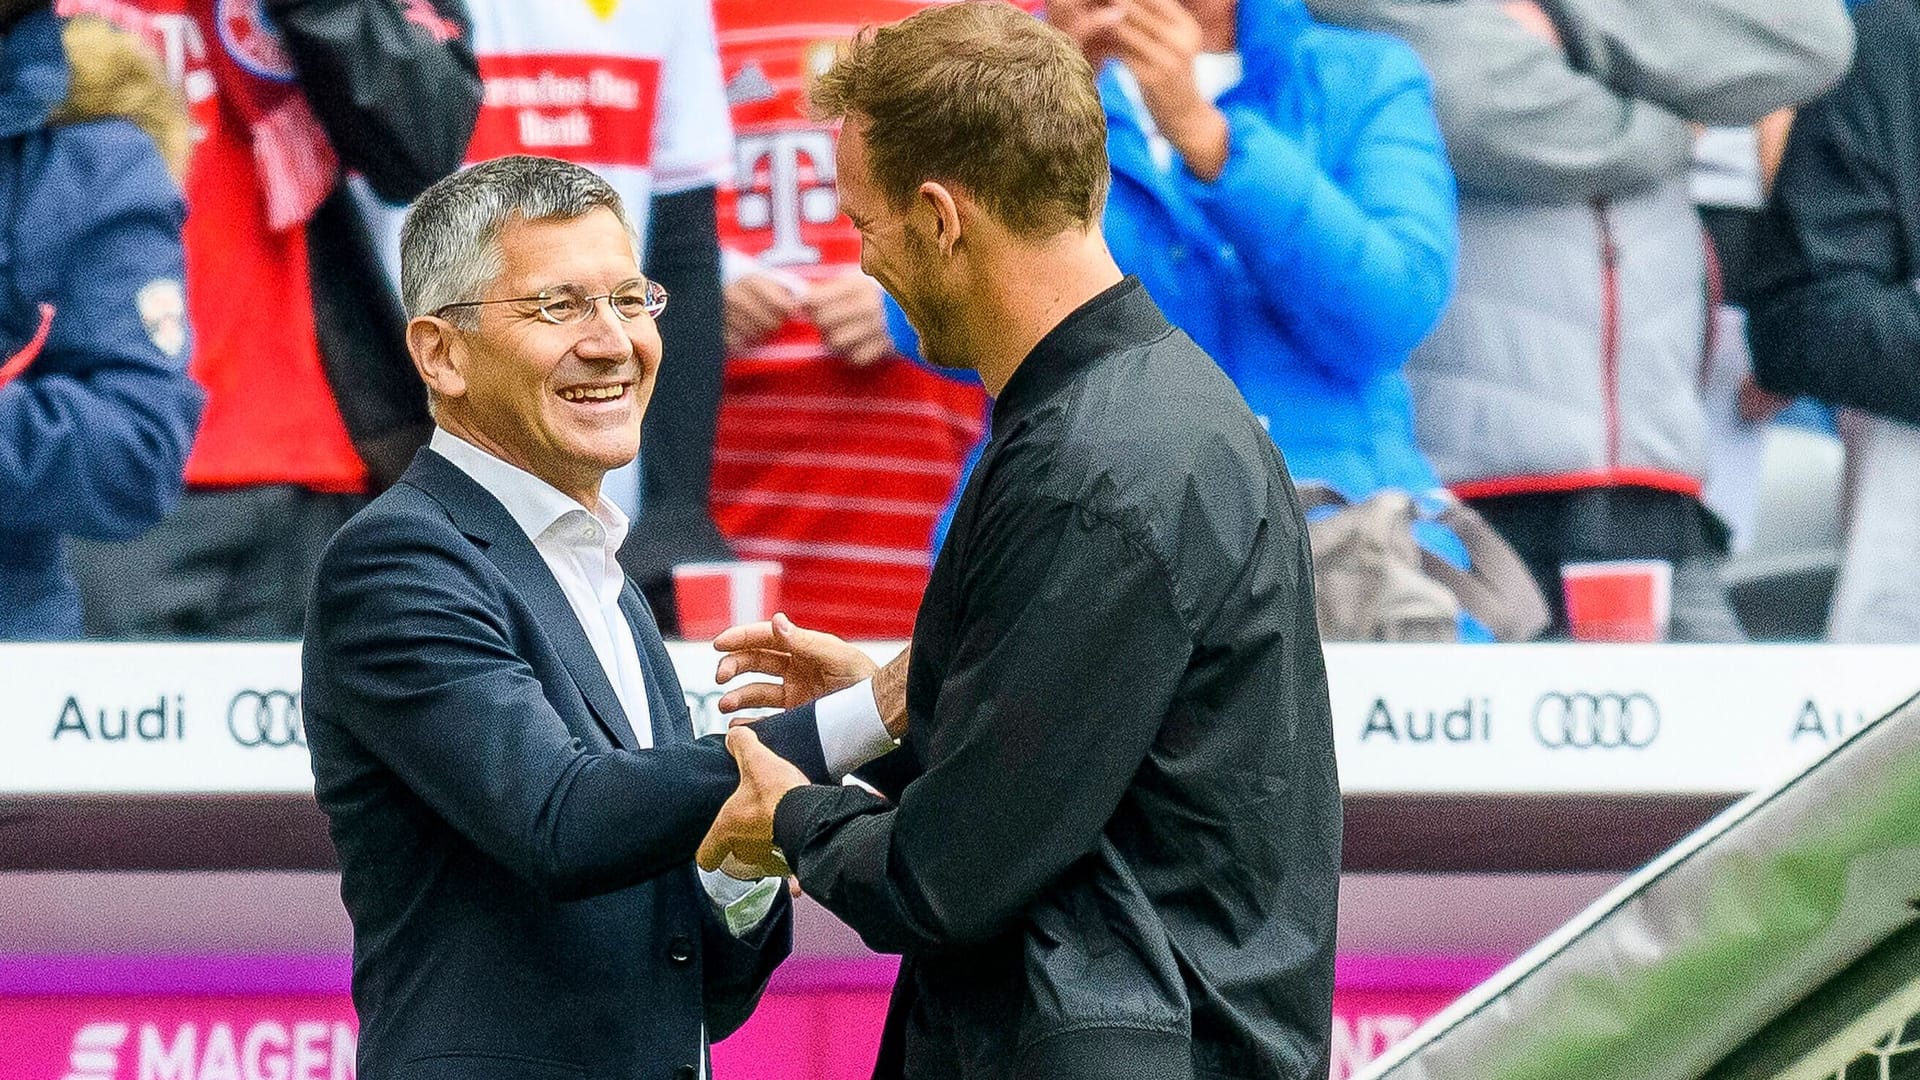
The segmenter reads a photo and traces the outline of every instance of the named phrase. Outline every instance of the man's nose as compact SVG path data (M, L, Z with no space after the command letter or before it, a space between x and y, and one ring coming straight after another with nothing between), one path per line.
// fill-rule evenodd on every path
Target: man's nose
M614 313L610 298L595 299L581 330L581 338L574 351L583 358L625 361L633 352L633 342L629 335L630 324L623 321ZM642 314L639 318L650 318Z

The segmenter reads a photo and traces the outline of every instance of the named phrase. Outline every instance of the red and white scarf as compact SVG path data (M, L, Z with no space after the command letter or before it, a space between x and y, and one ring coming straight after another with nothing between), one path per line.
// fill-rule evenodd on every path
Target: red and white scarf
M162 57L182 51L170 48L155 15L181 10L192 18L205 49L206 61L223 107L231 107L244 126L272 230L282 231L305 223L337 181L339 162L323 130L300 91L295 70L277 27L268 19L258 0L162 0L158 3L127 0L58 0L55 12L61 16L93 15L141 37ZM176 69L168 74L178 82L186 73Z
M340 163L324 131L301 92L295 70L277 27L267 18L257 0L188 0L188 8L208 46L208 57L223 104L231 107L247 128L257 178L264 194L269 227L280 232L304 223L334 187Z

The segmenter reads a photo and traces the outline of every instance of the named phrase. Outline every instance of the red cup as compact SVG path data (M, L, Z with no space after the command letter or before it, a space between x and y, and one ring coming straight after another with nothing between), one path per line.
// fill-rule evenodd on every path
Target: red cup
M782 565L775 561L691 562L672 568L681 637L688 640L711 640L730 626L770 619L781 603Z
M1563 564L1561 571L1564 599L1573 639L1591 642L1664 642L1671 613L1671 564L1662 560L1620 560Z

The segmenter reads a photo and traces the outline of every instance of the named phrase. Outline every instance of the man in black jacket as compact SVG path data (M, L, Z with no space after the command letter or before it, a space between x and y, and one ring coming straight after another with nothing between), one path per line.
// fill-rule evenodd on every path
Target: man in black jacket
M1003 4L938 7L858 39L813 89L815 107L846 119L837 154L841 204L862 234L862 264L902 303L930 361L975 369L994 398L991 440L963 496L920 609L906 671L904 744L870 776L887 800L855 788L810 785L742 725L728 735L744 779L700 851L707 867L727 854L771 866L782 853L806 890L880 950L904 954L875 1076L919 1078L1306 1078L1327 1074L1341 817L1324 668L1314 619L1307 537L1281 456L1223 372L1114 265L1099 228L1107 175L1102 114L1090 68L1067 37ZM897 662L873 678L837 639L801 633L781 620L724 634L721 677L758 669L785 681L734 693L724 706L787 704L822 689L821 717L856 702L898 722Z
M1749 331L1758 382L1777 393L1808 395L1865 412L1848 430L1849 470L1853 478L1848 544L1827 629L1832 640L1899 643L1920 637L1920 592L1912 567L1920 552L1920 492L1914 460L1920 448L1920 342L1920 62L1920 1L1880 0L1856 10L1858 46L1854 69L1828 96L1804 108L1795 121L1760 232L1756 264L1760 278Z

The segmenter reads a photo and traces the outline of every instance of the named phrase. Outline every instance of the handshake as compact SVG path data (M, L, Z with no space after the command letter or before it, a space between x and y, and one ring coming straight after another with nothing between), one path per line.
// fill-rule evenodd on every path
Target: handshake
M716 681L722 685L744 674L768 675L778 682L755 681L727 692L717 704L723 714L758 708L791 709L871 679L875 703L888 734L897 740L906 730L905 684L908 650L881 667L860 649L833 635L800 628L780 613L771 620L732 628L715 638L714 647L724 654L716 670ZM774 813L787 792L810 783L802 771L761 743L748 718L734 717L725 742L739 769L740 784L723 806L696 854L698 866L742 879L787 875L791 871L773 841Z

